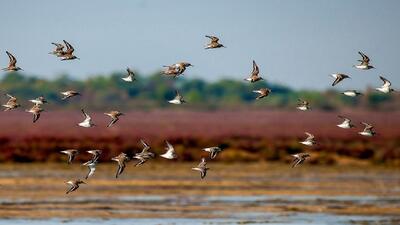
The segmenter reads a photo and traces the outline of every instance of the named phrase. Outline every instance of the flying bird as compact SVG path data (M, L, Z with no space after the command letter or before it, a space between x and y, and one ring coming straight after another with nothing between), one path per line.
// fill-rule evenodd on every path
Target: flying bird
M261 88L257 90L253 90L254 93L258 93L259 94L256 98L257 100L266 97L272 92L271 89L265 88Z
M89 128L94 126L96 125L92 122L92 118L82 109L81 110L85 118L84 121L80 122L82 123L77 124L82 127Z
M169 103L174 104L181 104L186 103L186 102L183 97L179 92L177 89L175 92L176 94L174 98L174 99L168 101Z
M253 69L251 74L250 77L249 77L243 80L250 81L252 83L253 83L264 79L261 76L260 78L259 72L259 68L255 61L253 59Z
M370 124L363 122L360 123L362 124L366 127L362 130L364 131L358 132L358 133L363 136L373 136L377 133L373 130L374 127Z
M148 160L155 157L155 154L149 151L151 148L145 141L141 139L140 141L143 146L143 148L141 152L140 153L136 153L134 157L132 157L139 160L139 162L134 166L138 166L143 164Z
M65 46L63 44L57 43L52 42L51 45L52 43L55 47L55 49L51 52L48 53L51 54L58 56L56 57L61 57L64 53L64 48Z
M79 92L72 90L67 90L69 91L60 92L61 95L63 95L62 100L66 100L72 97L76 96L81 95Z
M344 120L342 123L337 125L339 127L345 129L349 129L355 127L351 122L351 120L347 118L340 115L338 117Z
M212 159L216 158L217 154L222 151L222 148L218 147L214 146L216 147L211 147L203 148L203 151L209 152L210 154L210 158Z
M210 42L206 45L205 49L211 49L224 47L225 49L225 46L224 45L219 43L219 38L215 36L212 36L206 35L204 36L210 39Z
M107 127L110 127L118 121L120 116L124 115L124 114L118 111L109 111L111 112L103 113L106 115L112 118L111 119L111 120Z
M96 150L89 150L86 152L92 155L92 158L88 161L83 164L84 165L91 164L89 163L97 162L99 160L101 153L102 155L102 150L94 149Z
M307 153L297 153L299 154L295 154L291 156L295 158L294 159L292 163L292 168L293 168L303 163L306 159L310 157L311 156Z
M86 176L85 175L85 179L87 179L93 175L96 169L96 166L98 162L97 160L95 161L90 161L83 164L84 165L88 167L88 172Z
M78 189L80 184L87 184L83 181L78 179L79 180L71 180L66 182L64 182L70 186L71 187L67 190L66 194L68 194Z
M183 74L187 68L187 67L191 67L194 66L190 63L186 62L179 62L173 65L177 70L177 71L179 74Z
M125 153L121 153L117 156L112 158L112 160L117 162L118 164L118 168L116 174L115 178L116 177L117 179L119 175L121 175L124 170L126 166L126 164L124 164L130 160L130 159Z
M300 99L298 99L298 103L296 108L302 111L306 111L310 109L310 108L309 104L310 105L308 101Z
M362 59L361 60L357 60L361 63L358 65L354 65L354 67L358 69L365 70L373 69L374 67L370 65L370 58L366 55L363 53L359 51L358 53L361 55Z
M362 95L362 93L355 90L347 90L342 93L343 94L350 97L355 97L361 95Z
M316 143L315 140L314 134L313 136L311 133L306 132L304 133L308 136L307 137L304 141L299 142L302 144L308 146L312 146Z
M165 150L167 151L164 154L160 155L162 157L168 159L176 159L177 157L177 155L173 146L167 141L165 141L166 145Z
M39 106L44 104L47 103L48 103L46 99L42 96L40 96L34 99L28 100L33 103L34 103L34 104Z
M35 105L30 109L25 111L33 114L33 123L34 123L39 119L41 114L40 113L44 111L41 107L40 109L40 105Z
M23 69L17 66L16 67L17 60L10 52L6 51L7 56L8 54L9 59L9 63L8 67L1 69L4 71L16 71L23 70Z
M79 151L75 149L66 149L68 150L59 151L62 153L67 155L68 157L68 164L71 164L74 159L75 158L78 153L79 155Z
M207 170L209 170L208 166L207 168L206 165L207 164L205 158L202 158L200 163L199 163L197 167L192 168L192 170L199 171L201 176L201 179L205 178L206 174L207 174Z
M336 85L340 82L345 79L346 79L351 77L345 74L335 73L330 75L334 78L335 78L334 83L333 81L332 86L335 86Z
M20 104L17 103L17 98L9 94L5 94L9 97L9 100L3 105L1 106L5 107L4 111L7 111L20 107Z
M62 60L69 60L80 59L73 54L74 50L74 48L71 44L64 40L63 41L64 43L67 48L66 51L63 52L60 57L62 57L61 61Z
M380 87L379 87L375 89L383 93L389 93L395 90L391 88L391 82L382 76L379 76L379 78L383 81L383 85Z
M121 79L127 82L132 82L136 80L134 72L128 67L127 68L127 76L122 78Z

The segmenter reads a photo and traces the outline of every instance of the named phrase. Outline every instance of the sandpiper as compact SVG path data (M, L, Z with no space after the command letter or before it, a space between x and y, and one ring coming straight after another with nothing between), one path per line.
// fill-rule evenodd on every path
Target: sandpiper
M125 153L121 153L117 156L112 158L112 160L117 162L118 164L118 168L116 174L116 176L114 177L118 178L118 176L124 171L126 164L124 163L130 160L130 159Z
M190 63L186 62L179 62L173 65L177 70L177 71L179 74L183 74L183 73L187 68L188 67L194 66Z
M337 73L335 73L330 75L334 78L335 78L334 83L333 81L332 86L334 86L343 80L347 78L349 78L351 77L345 74Z
M52 43L55 47L55 49L51 52L48 53L51 54L58 56L56 57L61 57L64 53L64 45L59 43L56 43L52 42L51 45Z
M296 108L302 111L306 111L310 109L310 108L309 104L310 105L308 101L302 99L298 99L298 103Z
M97 160L95 161L89 161L85 163L82 164L88 167L88 172L86 176L85 175L85 179L87 179L93 175L96 169L96 166L98 162Z
M63 40L64 43L67 48L66 51L64 51L61 55L62 59L60 60L69 60L80 59L77 57L73 54L74 50L73 46L69 43L67 41Z
M162 157L168 159L176 159L177 157L177 153L176 155L175 150L173 146L167 141L165 141L166 145L165 150L167 151L164 154L160 155Z
M338 117L344 120L342 123L337 125L339 127L345 129L349 129L354 127L354 126L351 122L351 120L347 118L340 115Z
M17 98L9 94L5 94L9 97L9 99L6 104L5 104L1 106L5 107L4 111L7 111L20 107L20 104L17 103Z
M211 147L203 148L203 150L210 153L210 158L213 159L217 156L218 153L222 151L222 148L214 146L215 147Z
M259 68L255 61L253 59L253 69L251 74L250 77L249 77L243 80L250 81L252 83L256 82L260 80L263 80L263 78L259 76Z
M291 156L295 158L294 159L292 163L292 168L293 168L303 163L306 159L310 157L311 156L307 153L297 153L299 154L295 154Z
M107 127L110 127L118 121L120 116L124 115L124 114L118 111L109 111L111 112L103 113L106 115L112 118L111 119L111 120Z
M355 97L361 95L362 95L362 93L355 90L347 90L342 93L343 94L350 97Z
M17 61L16 59L10 52L6 51L7 54L9 58L9 63L8 67L1 69L4 71L15 71L24 70L21 68L16 66Z
M391 82L382 76L379 76L379 78L383 81L383 85L380 87L379 87L375 89L383 93L389 93L395 90L391 88Z
M97 162L99 160L101 153L102 155L102 150L94 149L96 150L89 150L86 152L93 155L91 159L83 164L84 165L91 164L89 163Z
M31 102L35 104L36 105L42 105L48 102L47 101L43 96L42 96L40 96L35 99L28 100Z
M66 184L70 185L70 187L66 193L67 194L68 194L78 189L80 184L87 184L83 181L78 179L79 180L72 180L65 182Z
M261 88L257 90L253 90L254 93L258 93L259 95L255 98L258 99L256 100L261 99L268 96L272 91L270 89L266 88Z
M186 103L186 102L183 97L182 94L181 96L178 90L175 91L176 94L174 98L175 99L173 99L169 101L168 102L172 104L181 104Z
M68 150L59 151L62 153L68 155L68 164L71 164L74 159L75 158L78 153L79 155L79 151L75 149L66 149Z
M134 72L128 67L127 68L127 76L122 78L121 79L127 82L132 82L136 80Z
M95 125L92 121L91 117L82 109L81 110L85 118L83 122L79 123L78 125L82 127L89 128L95 126Z
M366 127L362 130L364 131L358 132L358 133L363 136L373 136L377 133L373 130L374 127L370 124L363 122L360 123L362 124Z
M201 175L201 179L202 179L206 176L207 172L207 170L208 170L210 169L206 167L206 163L207 165L205 158L202 158L200 163L199 163L197 167L192 168L192 170L194 170L199 171Z
M300 142L300 143L305 145L308 146L312 146L316 143L315 140L314 134L313 136L311 133L305 132L305 133L307 136L307 138L303 141Z
M33 123L35 123L40 117L40 113L44 111L41 107L40 109L40 105L34 105L31 109L27 110L26 111L33 114Z
M206 35L204 36L210 39L210 43L207 44L205 48L205 49L209 49L225 47L224 45L219 43L219 38L215 36L212 36Z
M155 157L155 154L149 151L151 148L145 141L141 139L140 141L143 146L142 152L138 153L137 152L133 158L137 159L140 161L134 166L138 166L144 164L147 160Z
M65 100L75 96L82 95L78 92L73 90L67 90L69 91L61 92L60 92L62 96L63 94L62 100Z
M352 66L358 69L364 70L368 70L374 68L373 66L369 65L370 61L369 57L363 53L359 51L358 53L361 55L362 59L357 61L361 62L359 63L361 64L357 65Z

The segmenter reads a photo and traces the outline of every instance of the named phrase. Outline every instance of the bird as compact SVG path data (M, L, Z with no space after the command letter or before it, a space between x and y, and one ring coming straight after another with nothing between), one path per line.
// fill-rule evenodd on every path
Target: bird
M121 79L127 82L132 82L136 80L134 72L128 67L127 68L127 76L122 78Z
M365 70L373 69L374 67L369 64L370 62L370 58L366 55L360 51L358 53L361 55L362 59L357 61L361 62L359 63L361 64L357 65L352 66L358 69Z
M163 74L168 76L172 76L174 78L179 77L177 76L181 75L177 70L174 65L167 66L166 65L162 66L166 68L167 69L163 70Z
M17 103L17 98L9 94L6 94L9 99L4 105L1 106L5 107L4 111L7 111L20 107L20 104Z
M92 118L83 110L85 109L81 109L82 112L85 118L84 121L80 122L82 123L77 124L82 127L89 128L94 126L96 125L92 122Z
M73 54L74 50L73 46L69 43L67 41L63 40L64 43L67 48L66 51L62 52L63 53L59 56L63 58L60 60L68 60L81 59L77 57Z
M203 148L203 151L205 151L210 153L210 158L212 159L216 158L217 154L223 150L222 148L218 147L214 146L216 147L211 147Z
M162 157L168 159L176 159L177 157L177 153L176 155L175 150L173 146L167 141L165 141L166 145L165 150L167 151L164 154L160 155Z
M75 149L66 149L68 150L59 151L62 153L68 155L68 164L71 164L74 159L75 158L78 153L79 155L79 151Z
M105 113L104 114L110 117L111 117L111 121L110 122L107 126L108 127L110 127L118 121L120 116L124 115L124 114L118 111L114 111L116 110Z
M262 80L264 79L259 75L259 68L255 61L253 59L253 69L251 74L249 78L243 79L252 83Z
M215 36L206 35L204 36L210 39L210 42L206 45L205 49L211 49L224 47L225 49L225 46L224 45L219 43L219 38Z
M23 70L23 69L17 66L16 65L17 61L16 59L10 52L6 51L7 56L8 54L9 59L9 63L8 67L1 69L4 71L16 71Z
M141 152L140 153L136 153L134 157L132 157L139 160L139 162L134 166L138 166L144 164L147 160L155 157L155 154L149 151L151 148L144 140L140 139L140 141L143 146L143 148Z
M121 153L117 156L112 158L112 160L117 162L118 164L118 168L115 176L117 179L119 175L121 175L124 170L126 165L125 163L131 159L124 153Z
M305 140L300 142L300 143L305 145L308 146L313 146L316 142L315 143L315 139L314 135L311 134L307 132L304 133L308 136L307 137Z
M351 77L345 74L337 73L335 73L330 75L334 78L335 78L334 83L333 81L332 86L334 86L340 82L345 79L346 79Z
M102 150L94 149L96 150L89 150L86 152L92 155L92 158L88 161L84 163L83 164L83 165L87 165L91 163L96 162L99 160L101 153L102 155Z
M349 129L355 127L351 122L351 120L347 118L340 115L338 117L344 120L342 123L337 125L339 127L345 129Z
M85 182L79 179L77 180L70 180L66 182L65 183L69 185L70 185L70 187L67 191L66 194L68 194L78 189L80 184L86 184Z
M307 153L296 153L298 154L294 154L291 156L295 158L294 159L292 163L292 168L293 168L303 163L306 159L310 157L311 156Z
M343 94L350 97L355 97L361 95L362 95L362 93L355 90L347 90L342 93Z
M308 101L300 99L298 99L298 103L296 108L302 111L306 111L310 109L310 108L309 104L310 105Z
M61 95L63 95L62 100L65 100L75 96L82 95L78 92L73 90L67 90L69 91L60 92Z
M46 103L48 103L48 101L44 98L46 97L40 96L34 99L28 100L31 102L35 104L36 105L42 105Z
M36 105L36 104L30 109L25 111L33 114L33 123L34 123L39 119L41 114L40 113L44 111L41 107L40 109L40 105Z
M376 90L381 92L384 93L389 93L395 90L389 87L391 87L391 82L382 76L379 76L379 78L383 81L383 85L380 87L376 88Z
M373 130L374 127L372 125L365 122L362 122L360 123L366 127L362 130L364 131L358 132L358 133L363 136L373 136L377 133Z
M190 67L194 66L190 63L186 62L179 62L173 65L177 70L178 74L183 74L183 72L188 68L186 67Z
M97 160L95 161L89 161L82 164L88 167L88 172L86 176L85 175L85 179L87 179L93 175L96 169L96 166L98 162Z
M256 100L261 99L268 96L270 92L271 93L272 92L271 89L265 88L261 88L257 90L253 90L254 93L258 93L259 95L255 98L258 99Z
M207 164L205 158L202 158L200 163L199 163L197 167L192 168L192 170L199 171L201 176L201 179L204 179L207 173L207 170L209 170L208 166L207 168L206 165Z
M179 91L177 90L174 92L176 93L174 99L168 101L169 103L174 104L181 104L186 103L186 102L183 97L184 96L180 95Z
M51 52L48 53L51 54L58 56L56 57L58 57L62 56L64 53L64 48L65 46L63 44L57 43L52 42L51 45L52 43L55 47L55 49Z

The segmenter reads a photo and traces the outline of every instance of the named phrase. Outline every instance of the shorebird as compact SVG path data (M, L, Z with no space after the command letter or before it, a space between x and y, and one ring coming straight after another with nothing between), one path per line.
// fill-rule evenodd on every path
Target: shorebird
M51 54L58 56L56 57L61 57L64 53L64 45L59 43L56 43L52 42L51 45L52 43L55 47L55 49L51 52L48 53Z
M344 121L340 124L336 125L339 127L345 129L349 129L354 127L354 126L351 122L351 120L347 118L340 115L338 117L342 119L344 119Z
M66 184L70 185L70 187L66 193L67 194L68 194L78 189L80 184L86 184L85 182L78 179L79 180L72 180L65 182Z
M7 111L20 107L20 104L17 103L17 98L9 94L5 94L9 97L9 99L6 104L5 104L1 106L5 107L4 111Z
M169 101L168 102L172 104L179 104L186 103L186 102L183 97L182 94L181 96L178 90L175 91L176 94L174 98L175 99L173 99Z
M362 95L362 93L355 90L347 90L342 93L343 94L350 97L355 97L361 95Z
M366 127L362 130L364 131L358 132L358 133L363 136L373 136L377 133L373 130L374 127L370 124L363 122L360 123L362 124Z
M165 150L167 151L164 154L160 155L162 157L168 159L176 159L177 157L177 155L176 155L174 147L167 141L165 141L166 145Z
M363 53L359 51L358 53L361 55L362 59L357 61L361 62L359 63L361 64L357 65L352 66L358 69L364 70L368 70L374 68L373 66L369 65L370 61L369 57Z
M40 117L40 113L44 111L41 107L40 109L40 105L34 105L31 109L27 110L26 111L33 114L33 123L35 123Z
M162 66L166 68L167 69L163 70L163 74L168 76L172 76L174 78L178 77L180 75L174 65L167 66L166 65Z
M255 61L253 59L253 69L251 74L250 77L249 77L243 80L250 81L252 83L256 82L260 80L263 80L263 78L259 76L259 68Z
M306 111L310 109L309 102L305 100L299 99L298 100L298 104L296 108L302 111Z
M138 153L137 152L133 158L137 159L140 161L134 166L138 166L144 164L147 160L155 157L155 154L149 151L151 148L145 141L141 139L140 141L143 146L142 152Z
M197 167L192 168L192 170L199 171L201 175L201 179L202 179L206 176L207 172L207 170L208 170L210 169L206 167L206 163L207 165L205 158L202 158L200 163L199 163Z
M111 120L107 127L110 127L118 121L120 116L124 115L124 114L118 111L109 111L111 112L103 113L106 115L112 118L111 119Z
M214 146L216 147L211 147L203 148L203 151L209 152L210 154L210 158L213 159L217 156L218 153L222 151L222 148L218 147Z
M85 163L82 164L88 167L88 172L85 178L86 179L87 179L93 175L96 169L96 166L98 162L97 160L95 161L89 161Z
M43 96L42 96L40 96L35 99L28 100L31 102L35 104L36 105L42 105L48 102L47 101Z
M131 82L136 80L134 72L128 67L127 68L127 76L122 78L121 79L127 82Z
M310 157L311 156L307 153L297 153L299 154L295 154L291 156L295 158L294 159L292 163L292 168L293 168L303 163L306 159Z
M83 165L87 165L91 163L96 162L99 160L101 153L102 155L102 150L98 150L96 149L94 150L88 150L87 153L92 154L92 158L88 161L84 163L83 164Z
M330 75L334 78L335 78L334 83L333 81L332 86L334 86L343 80L347 78L349 78L351 77L345 74L337 73L335 73Z
M68 155L68 164L71 164L74 159L75 158L78 153L79 155L79 151L75 149L66 149L68 150L59 151L62 153Z
M85 118L84 121L78 124L79 126L87 128L95 126L95 125L92 121L91 117L82 109L81 110Z
M118 164L118 168L116 174L116 176L114 177L118 178L118 176L124 171L126 164L124 163L130 160L130 159L125 153L121 153L117 156L112 158L112 160L117 162Z
M206 35L204 36L210 39L210 43L207 44L205 48L205 49L209 49L225 47L224 45L219 43L219 38L215 36L212 36Z
M9 63L8 67L1 69L4 71L15 71L24 70L21 68L16 66L17 61L16 59L10 52L6 51L7 54L9 58Z
M270 92L271 93L272 91L270 89L266 88L261 88L257 90L253 90L254 93L258 93L259 95L255 98L258 99L256 100L261 99L268 96Z
M187 68L188 67L194 66L190 63L186 62L179 62L173 65L177 70L177 71L179 74L183 74L183 73Z
M307 135L307 138L303 141L299 143L306 145L307 146L313 146L316 142L315 143L315 139L314 135L311 134L307 132L304 133Z
M71 90L67 90L69 91L61 92L60 92L62 96L63 94L62 100L65 100L75 96L81 95L79 92Z
M391 82L385 78L381 76L378 77L383 81L383 85L380 87L376 88L376 90L381 92L384 93L389 93L395 90L389 87L391 87Z
M67 41L63 40L64 43L67 48L66 51L65 51L59 56L63 58L60 60L69 60L80 59L73 54L74 50L73 46L69 43Z

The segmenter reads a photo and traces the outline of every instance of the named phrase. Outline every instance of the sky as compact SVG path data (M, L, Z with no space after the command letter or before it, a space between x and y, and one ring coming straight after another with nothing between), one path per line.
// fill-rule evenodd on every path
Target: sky
M324 89L329 88L333 78L328 75L332 73L345 73L353 77L334 88L341 89L362 89L368 86L376 87L382 84L377 76L382 75L391 80L395 89L400 87L400 78L397 53L400 49L400 1L324 0L251 0L247 1L225 0L212 1L180 0L150 0L110 1L96 0L88 1L74 0L64 1L50 0L32 1L14 0L2 1L0 9L0 66L5 67L9 62L5 50L12 52L18 58L18 65L24 69L26 74L49 78L55 78L62 74L69 74L72 78L83 79L89 76L104 75L124 70L128 66L141 74L151 74L161 69L163 65L184 61L191 62L194 66L186 71L184 76L212 81L226 78L241 80L251 73L251 63L254 58L260 68L260 74L268 81L285 85L297 89ZM52 42L62 42L63 38L68 41L75 47L75 54L82 60L70 61L62 61L47 53L53 50ZM361 71L352 67L359 58L358 51L362 51L371 57L375 70ZM204 45L209 41L203 35L216 35L227 48L205 50Z

